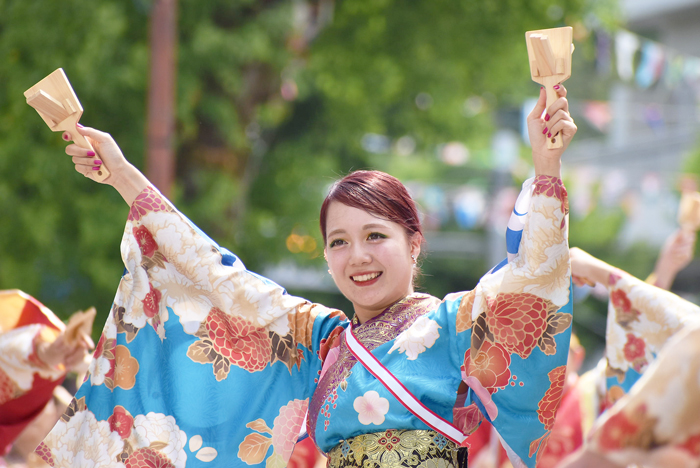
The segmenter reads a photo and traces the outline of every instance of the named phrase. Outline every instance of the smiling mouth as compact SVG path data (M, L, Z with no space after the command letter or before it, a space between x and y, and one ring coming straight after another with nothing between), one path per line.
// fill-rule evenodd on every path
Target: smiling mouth
M355 282L358 283L362 283L370 281L379 277L383 273L379 272L375 272L375 273L364 274L364 275L353 276L349 277Z

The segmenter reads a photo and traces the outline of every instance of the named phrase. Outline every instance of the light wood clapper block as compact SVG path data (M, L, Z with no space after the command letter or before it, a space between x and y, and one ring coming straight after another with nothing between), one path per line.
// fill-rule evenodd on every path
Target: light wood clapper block
M94 151L92 146L85 137L78 132L77 124L83 113L83 109L62 68L59 68L23 93L28 104L37 110L39 114L52 131L57 132L69 131L76 145ZM100 170L89 172L88 177L101 182L111 174L103 163Z
M571 76L571 58L574 48L572 41L572 27L562 27L558 28L528 31L525 35L532 80L544 86L546 90L546 103L547 109L558 97L553 87L563 82ZM562 138L558 133L550 138L547 144L548 148L558 148L562 146Z

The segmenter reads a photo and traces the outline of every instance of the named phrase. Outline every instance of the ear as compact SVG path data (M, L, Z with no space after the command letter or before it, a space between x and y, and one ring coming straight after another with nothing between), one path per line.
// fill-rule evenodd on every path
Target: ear
M411 255L417 259L419 257L421 249L421 245L423 241L423 236L419 233L414 233L409 240L410 250Z
M327 249L325 246L323 250L323 255L326 262L328 262L327 253Z

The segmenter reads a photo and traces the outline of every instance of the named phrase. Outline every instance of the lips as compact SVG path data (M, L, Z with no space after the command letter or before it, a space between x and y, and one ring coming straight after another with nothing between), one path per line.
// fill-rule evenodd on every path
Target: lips
M368 273L357 275L350 276L351 280L355 283L360 285L373 283L382 273L380 272L371 272L373 273Z

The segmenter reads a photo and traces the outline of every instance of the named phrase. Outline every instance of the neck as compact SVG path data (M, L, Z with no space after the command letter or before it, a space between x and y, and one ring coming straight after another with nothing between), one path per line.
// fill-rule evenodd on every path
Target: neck
M357 319L359 324L362 324L378 316L389 308L413 294L413 289L411 288L408 293L408 294L393 302L383 307L375 309L368 309L363 307L356 304L353 304L355 316Z

